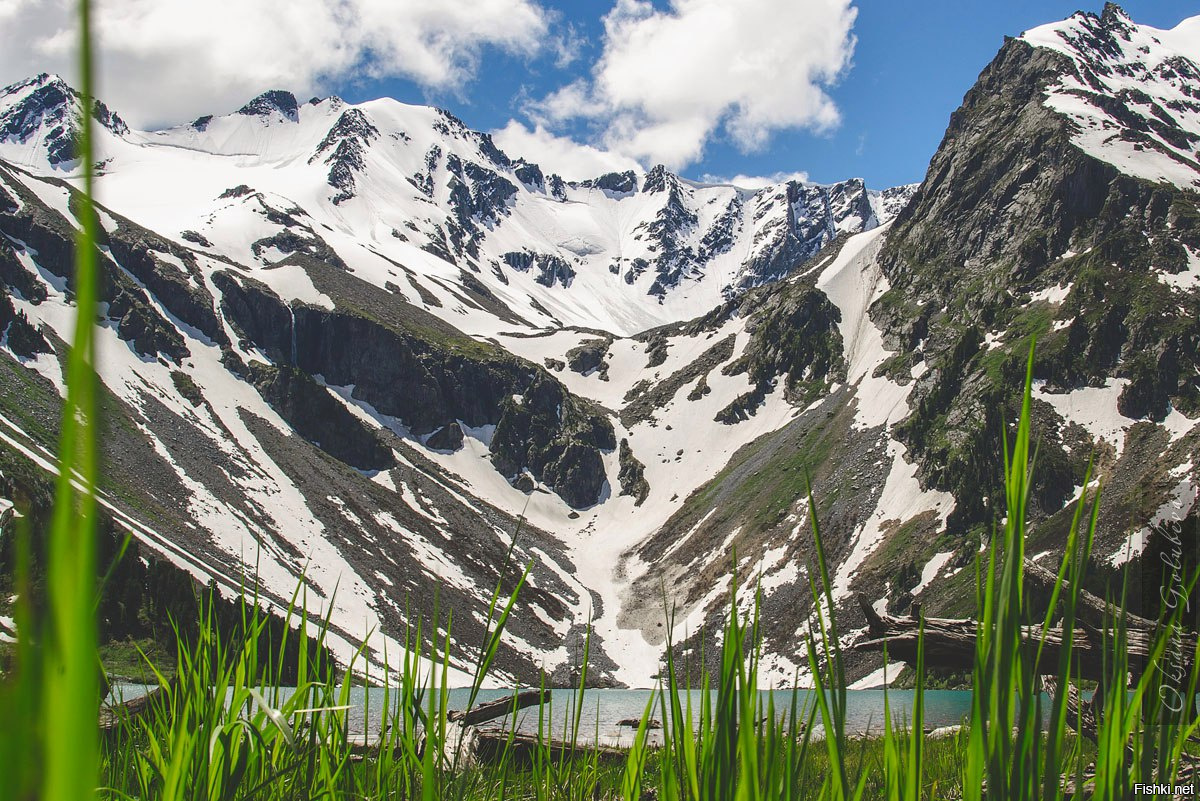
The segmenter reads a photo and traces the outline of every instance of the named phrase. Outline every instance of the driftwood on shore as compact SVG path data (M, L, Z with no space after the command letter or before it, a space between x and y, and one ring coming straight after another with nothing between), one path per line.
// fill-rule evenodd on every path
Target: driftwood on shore
M972 618L922 618L919 605L914 605L911 613L902 617L876 611L862 594L856 596L867 622L867 638L852 647L861 651L881 651L886 647L890 660L915 663L922 621L924 626L923 652L926 666L969 672L974 667L978 621ZM1070 647L1076 666L1071 675L1102 681L1111 669L1104 655L1113 651L1116 634L1112 627L1116 615L1124 619L1125 645L1129 671L1135 679L1147 669L1156 634L1156 622L1110 606L1092 593L1081 591L1077 613L1077 622ZM1040 625L1022 626L1021 639L1024 654L1034 663L1033 672L1043 675L1057 675L1060 655L1064 647L1064 633L1061 625L1049 628L1044 635ZM1183 675L1188 675L1192 667L1197 639L1194 633L1178 632L1178 657ZM1052 587L1057 577L1052 572L1027 561L1025 576L1039 586ZM1069 589L1069 583L1063 582L1063 593Z
M150 712L157 700L166 696L169 689L165 686L159 686L140 696L129 700L116 703L102 705L99 710L99 727L102 733L114 732L123 721L144 716Z
M474 735L470 743L473 758L481 763L490 764L501 763L506 753L511 761L518 765L529 764L535 761L539 753L544 753L556 761L563 758L595 756L600 762L620 762L628 756L628 749L594 743L573 743L552 739L539 739L538 735L518 733L501 730L478 730Z
M625 759L626 749L598 744L572 743L550 737L522 733L500 728L479 728L480 724L506 717L512 713L515 704L518 709L542 703L549 697L549 690L527 690L510 697L477 706L470 710L453 711L448 714L448 720L467 729L463 742L466 758L475 763L498 763L506 757L518 764L528 764L533 762L540 753L555 759L578 756L594 756L602 762Z
M594 756L602 762L623 759L628 754L626 749L607 745L573 743L549 737L512 731L501 726L486 728L482 725L510 716L515 710L537 705L549 699L550 690L523 690L514 695L478 705L468 710L454 710L447 713L447 721L456 728L446 738L442 757L447 764L456 764L462 767L472 764L495 764L504 759L506 755L517 764L531 764L541 752L555 759L577 756ZM354 738L350 748L354 760L363 760L385 747L387 737L362 735ZM425 748L422 736L420 749Z
M1111 625L1113 621L1122 618L1129 629L1140 629L1153 630L1157 625L1157 621L1142 617L1107 602L1085 589L1081 589L1076 610L1077 618L1096 628L1103 628ZM1056 573L1030 560L1024 560L1024 576L1027 582L1036 585L1046 591L1052 590L1058 577ZM1064 579L1061 584L1060 594L1064 595L1071 590L1071 582Z
M542 703L550 694L550 690L527 690L516 693L515 697L503 698L493 702L481 704L469 710L455 710L448 713L447 718L450 722L459 723L466 726L476 725L511 714L516 709L521 709Z

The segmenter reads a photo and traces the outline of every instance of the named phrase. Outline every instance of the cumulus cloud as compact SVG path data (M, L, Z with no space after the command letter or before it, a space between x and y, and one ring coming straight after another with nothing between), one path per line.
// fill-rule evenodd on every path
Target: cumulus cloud
M303 95L352 76L407 77L431 88L456 89L475 73L482 50L490 45L510 52L536 52L547 39L549 16L535 0L183 0L99 0L96 21L101 70L99 95L135 125L175 122L206 113L229 111L267 88L284 88ZM4 24L5 46L0 52L0 83L7 84L41 71L58 72L70 81L75 72L74 2L67 0L0 0L0 22Z
M532 129L512 119L505 127L491 132L495 141L509 156L524 158L539 165L547 174L556 173L567 180L583 180L611 172L622 172L628 170L641 171L639 164L633 159L615 152L577 143L568 137L555 135L539 124Z
M701 159L705 144L715 135L725 134L746 152L762 149L774 131L793 128L830 129L839 123L838 109L825 90L848 69L856 41L851 32L857 12L848 0L671 0L668 10L658 10L647 0L619 0L605 18L603 52L587 80L574 82L545 97L530 110L538 121L550 125L572 119L588 119L602 125L605 145L643 160L680 168Z
M705 183L722 184L728 184L745 189L757 190L770 186L790 181L806 182L810 179L807 172L801 172L776 172L769 175L756 176L741 174L729 177L706 174L701 178Z

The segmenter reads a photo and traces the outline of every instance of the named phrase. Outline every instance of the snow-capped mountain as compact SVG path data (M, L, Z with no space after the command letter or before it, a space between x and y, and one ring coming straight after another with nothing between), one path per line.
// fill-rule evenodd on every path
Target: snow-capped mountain
M1030 553L1061 549L1061 523L1093 450L1107 491L1099 553L1116 564L1154 546L1151 524L1174 518L1195 526L1200 450L1200 252L1196 18L1168 32L1137 25L1113 5L1009 39L954 115L922 185L873 192L856 179L825 187L788 181L756 191L688 181L660 167L570 183L508 153L446 112L383 99L357 105L268 91L232 113L161 131L134 131L97 103L104 309L99 333L107 415L105 504L155 552L232 590L252 567L280 601L304 572L314 608L329 605L345 647L369 630L375 659L414 616L455 608L456 665L466 665L515 530L514 562L533 565L500 665L506 675L569 681L571 651L594 620L594 677L645 686L663 654L664 587L690 648L711 639L733 582L761 587L769 681L788 683L803 664L799 638L811 613L806 574L813 561L807 481L831 558L837 602L850 614L854 595L897 610L917 597L930 612L961 613L974 596L970 564L997 513L1001 433L1011 418L1031 335L1038 335L1036 424L1041 438ZM73 316L71 249L76 95L58 78L39 75L0 96L0 470L51 464L63 350Z
M4 158L18 163L62 169L76 161L76 144L79 134L79 120L80 94L56 76L43 74L3 89L0 96L0 141L5 142ZM129 134L128 125L117 115L112 113L103 103L95 101L93 116L98 125L110 134L119 137Z
M1154 182L1167 182L1186 189L1198 189L1200 130L1200 73L1194 60L1200 49L1200 22L1193 18L1168 31L1135 24L1119 7L1111 6L1099 17L1078 13L1065 23L1042 26L1023 34L1022 41L1065 55L1070 65L1046 91L1046 105L1069 119L1077 131L1072 140L1077 147L1100 160L1118 166L1122 172Z
M698 315L740 290L776 279L841 233L869 229L895 212L894 194L871 193L856 179L826 187L789 182L755 192L686 181L658 166L644 175L614 174L572 184L499 150L488 135L472 131L449 112L382 99L352 106L333 96L301 104L288 92L268 91L228 116L205 116L186 126L153 132L132 131L101 105L99 196L138 223L210 254L266 266L301 248L334 251L351 270L382 286L391 262L413 263L461 290L461 270L494 293L515 321L535 328L579 325L625 335ZM65 110L78 97L60 78L44 75L7 89L0 108L2 157L39 175L63 171L74 131ZM317 229L282 233L284 226L263 218L265 206L298 207ZM428 279L416 278L417 285L401 280L399 295L422 306L421 291L445 293ZM494 320L456 321L471 334L496 329Z

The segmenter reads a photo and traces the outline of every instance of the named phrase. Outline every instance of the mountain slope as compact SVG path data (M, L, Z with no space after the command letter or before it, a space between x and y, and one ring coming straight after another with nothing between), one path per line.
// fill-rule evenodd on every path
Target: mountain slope
M809 255L840 232L871 226L909 190L869 194L858 180L830 188L785 184L766 194L692 184L660 169L569 185L505 154L447 113L384 101L351 108L335 98L299 105L287 93L267 92L235 113L152 134L106 124L100 131L101 262L105 279L100 373L122 432L108 456L111 506L148 541L200 577L236 590L250 566L261 574L271 598L283 603L305 570L315 608L330 603L344 643L372 627L395 637L414 614L432 614L439 586L444 605L460 609L460 641L471 642L512 533L521 531L513 560L537 566L501 669L528 678L541 668L560 676L589 611L615 621L620 592L609 574L615 553L597 562L594 576L578 563L593 556L596 529L633 516L652 526L664 515L666 472L650 462L656 434L624 426L619 401L564 364L590 335L562 326L555 316L616 327L593 291L626 293L606 301L627 326L677 317L789 271L792 254ZM67 170L76 95L57 78L41 76L7 90L6 114L24 125L1 143L2 212L0 342L12 370L31 370L33 380L7 382L5 427L14 458L45 462L71 315L72 184L53 177ZM708 459L777 426L791 408L772 384L775 372L743 353L746 364L704 399L717 447L702 450ZM622 668L600 656L593 675L643 682L644 664ZM611 384L638 395L649 374L632 365ZM659 366L682 363L677 337L658 336ZM596 650L618 652L624 635L613 627ZM751 347L750 338L733 348L738 321L732 320L728 359ZM644 345L604 333L602 342ZM386 640L376 637L371 650L380 658ZM539 351L551 337L553 358Z
M896 194L869 193L859 179L825 187L789 182L757 191L688 182L658 167L645 174L614 174L572 184L501 152L486 134L475 133L447 112L383 99L352 106L335 97L300 104L287 92L272 91L254 99L233 115L203 117L189 125L157 132L130 131L123 123L102 127L98 192L110 205L151 230L234 260L269 264L298 249L334 250L349 267L379 287L392 280L401 296L420 307L428 296L453 305L446 286L461 291L473 282L486 286L507 309L505 322L545 326L576 325L626 334L701 314L738 290L775 279L840 233L873 227L896 206ZM75 95L55 76L41 76L10 88L0 106L0 115L25 121L18 132L0 136L0 156L41 175L61 167L42 152L65 147L56 124ZM282 231L262 205L303 209L310 230ZM498 321L467 313L456 322L470 334L495 332ZM416 284L398 275L396 261L417 270Z
M854 628L853 595L898 610L917 599L932 613L967 614L974 599L972 562L998 513L1000 453L1032 335L1037 337L1035 425L1040 439L1030 552L1054 554L1090 454L1106 487L1099 557L1110 565L1137 558L1164 520L1195 527L1200 439L1200 197L1196 192L1195 19L1170 32L1138 26L1112 5L1008 40L954 115L922 185L870 192L857 179L826 187L788 182L757 191L691 182L660 168L569 183L507 153L448 113L384 100L355 105L267 91L234 113L159 132L129 131L101 106L100 217L104 279L101 370L113 421L106 498L150 546L232 590L256 561L277 601L309 565L313 607L331 603L344 644L375 625L374 657L416 617L455 608L455 665L468 665L494 582L527 563L533 572L501 661L505 676L569 681L571 652L592 619L599 681L646 686L663 656L665 601L676 608L685 649L712 645L733 581L761 588L768 681L803 680L801 642L810 618L811 490L847 631ZM0 366L3 458L46 460L71 314L72 163L59 158L73 95L51 76L7 89L0 113L22 123L0 138ZM868 682L875 662L860 659L852 673ZM503 560L515 531L514 566Z

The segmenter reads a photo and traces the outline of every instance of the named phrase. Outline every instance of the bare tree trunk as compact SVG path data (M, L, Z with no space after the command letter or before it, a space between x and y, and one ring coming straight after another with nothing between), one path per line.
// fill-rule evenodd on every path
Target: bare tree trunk
M541 703L544 698L548 699L550 691L530 690L526 690L516 694L515 698L509 697L479 705L470 710L460 710L450 711L447 715L447 720L467 726L475 725L508 715L513 711L515 701L516 709L520 709Z
M924 618L924 662L928 666L968 671L974 668L978 622L973 619ZM915 664L921 623L919 613L901 617L877 613L860 594L858 600L867 621L868 638L854 645L854 649L864 651L881 651L886 646L890 659ZM1112 653L1114 634L1083 624L1075 629L1070 648L1077 666L1071 675L1102 681L1111 667L1105 663L1104 653ZM1042 626L1023 626L1022 631L1022 650L1027 659L1038 661L1032 666L1035 673L1043 675L1057 675L1060 654L1064 646L1062 627L1052 627L1042 636ZM1136 678L1146 669L1154 639L1154 628L1129 628L1126 632L1126 649L1130 673ZM1195 634L1184 634L1181 638L1185 676L1190 671L1196 643Z

